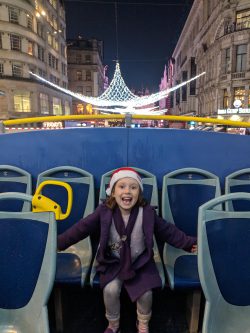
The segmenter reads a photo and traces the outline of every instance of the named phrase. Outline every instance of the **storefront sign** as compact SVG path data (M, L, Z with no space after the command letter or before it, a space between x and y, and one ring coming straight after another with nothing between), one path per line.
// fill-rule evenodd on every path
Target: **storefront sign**
M234 114L250 114L250 109L248 108L240 108L238 109L218 109L218 115Z
M63 128L63 126L62 122L43 122L43 128L46 129L59 129Z

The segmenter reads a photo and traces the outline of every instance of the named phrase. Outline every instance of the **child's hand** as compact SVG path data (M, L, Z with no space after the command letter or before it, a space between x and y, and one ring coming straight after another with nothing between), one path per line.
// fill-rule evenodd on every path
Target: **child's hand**
M193 245L191 249L191 253L197 253L197 245Z

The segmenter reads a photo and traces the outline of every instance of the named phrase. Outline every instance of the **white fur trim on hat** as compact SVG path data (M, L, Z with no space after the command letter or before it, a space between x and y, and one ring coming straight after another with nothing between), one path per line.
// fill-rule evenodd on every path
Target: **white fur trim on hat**
M137 172L137 171L131 168L127 167L122 167L124 168L120 168L114 171L111 177L108 188L106 190L106 194L110 197L113 187L117 181L123 178L127 178L127 177L135 179L138 182L141 189L143 191L142 179L141 178Z

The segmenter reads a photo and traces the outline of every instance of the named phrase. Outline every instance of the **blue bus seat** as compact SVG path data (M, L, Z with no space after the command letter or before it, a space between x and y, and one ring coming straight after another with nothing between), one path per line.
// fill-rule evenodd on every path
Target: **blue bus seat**
M48 212L37 213L29 212L12 212L0 211L0 287L0 333L10 332L27 333L49 333L49 326L47 304L54 283L56 264L56 240L57 234L54 213ZM27 201L31 204L32 196L26 194L14 193L0 193L0 201L7 199L14 200Z
M250 235L249 231L250 221L250 211L221 210L217 205L223 205L230 201L246 201L250 204L250 193L233 193L221 196L210 201L201 206L199 210L198 225L198 266L201 284L206 300L202 331L204 333L243 333L250 332L250 267L248 259L248 255L250 251Z
M225 179L225 194L233 193L238 192L245 192L250 193L250 168L245 168L232 173L228 175ZM235 201L226 201L227 210L246 211L250 211L250 202L246 200L237 200Z
M70 166L60 166L45 171L38 175L37 186L42 182L46 180L59 180L68 183L72 187L73 193L73 204L69 217L62 221L57 222L57 228L58 234L62 233L83 217L85 217L94 211L94 182L93 175L82 169ZM89 237L73 245L66 250L58 253L57 258L56 283L74 284L84 286L91 262L92 256L92 249L90 239ZM61 206L62 210L66 210L67 204L67 193L64 188L53 185L49 185L41 192L46 196L55 201Z
M138 172L142 179L143 187L143 194L144 198L148 201L150 205L156 208L157 214L159 211L159 204L158 193L157 180L155 175L145 170L140 168L132 167L134 169ZM100 187L99 198L99 203L103 202L106 198L106 191L112 174L116 169L109 171L102 175ZM160 254L156 240L154 238L154 259L156 263L162 282L162 286L166 285L165 284L165 276L162 262ZM96 274L96 267L97 263L95 259L94 261L90 276L90 284L93 286L100 283Z
M188 235L197 236L198 209L200 205L221 194L219 178L215 175L205 170L196 168L182 168L169 173L163 176L162 199L162 217L169 222L174 224ZM200 290L200 282L198 273L197 254L187 252L183 250L175 248L168 244L164 245L163 258L169 285L172 290L177 289L190 290L188 302L189 314L189 327L191 332L197 331L198 327L198 323L201 293Z
M18 167L13 166L9 165L0 165L0 193L11 192L17 192L24 193L30 195L32 194L32 184L31 175L26 171ZM31 205L29 201L15 200L14 199L10 200L5 199L0 202L0 211L11 211L15 212L22 211L31 211Z

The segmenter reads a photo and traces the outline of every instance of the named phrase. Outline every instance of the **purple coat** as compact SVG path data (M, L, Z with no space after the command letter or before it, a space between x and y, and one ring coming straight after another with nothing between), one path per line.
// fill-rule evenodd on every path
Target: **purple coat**
M153 235L155 234L156 238L162 241L166 242L175 247L190 251L193 245L197 243L196 238L188 236L174 225L159 217L151 206L148 205L143 208L143 229L145 240L145 245L146 249L141 256L136 259L132 265L133 268L136 272L136 276L129 280L124 281L124 285L132 301L134 301L148 290L161 286L161 280L155 263L153 257ZM96 268L100 273L100 284L102 288L117 276L120 268L120 264L109 262L106 257L106 252L112 220L112 210L108 208L105 204L100 204L94 212L74 225L62 234L58 236L58 249L63 250L100 229L100 243L99 250L97 254L97 260L100 266Z

